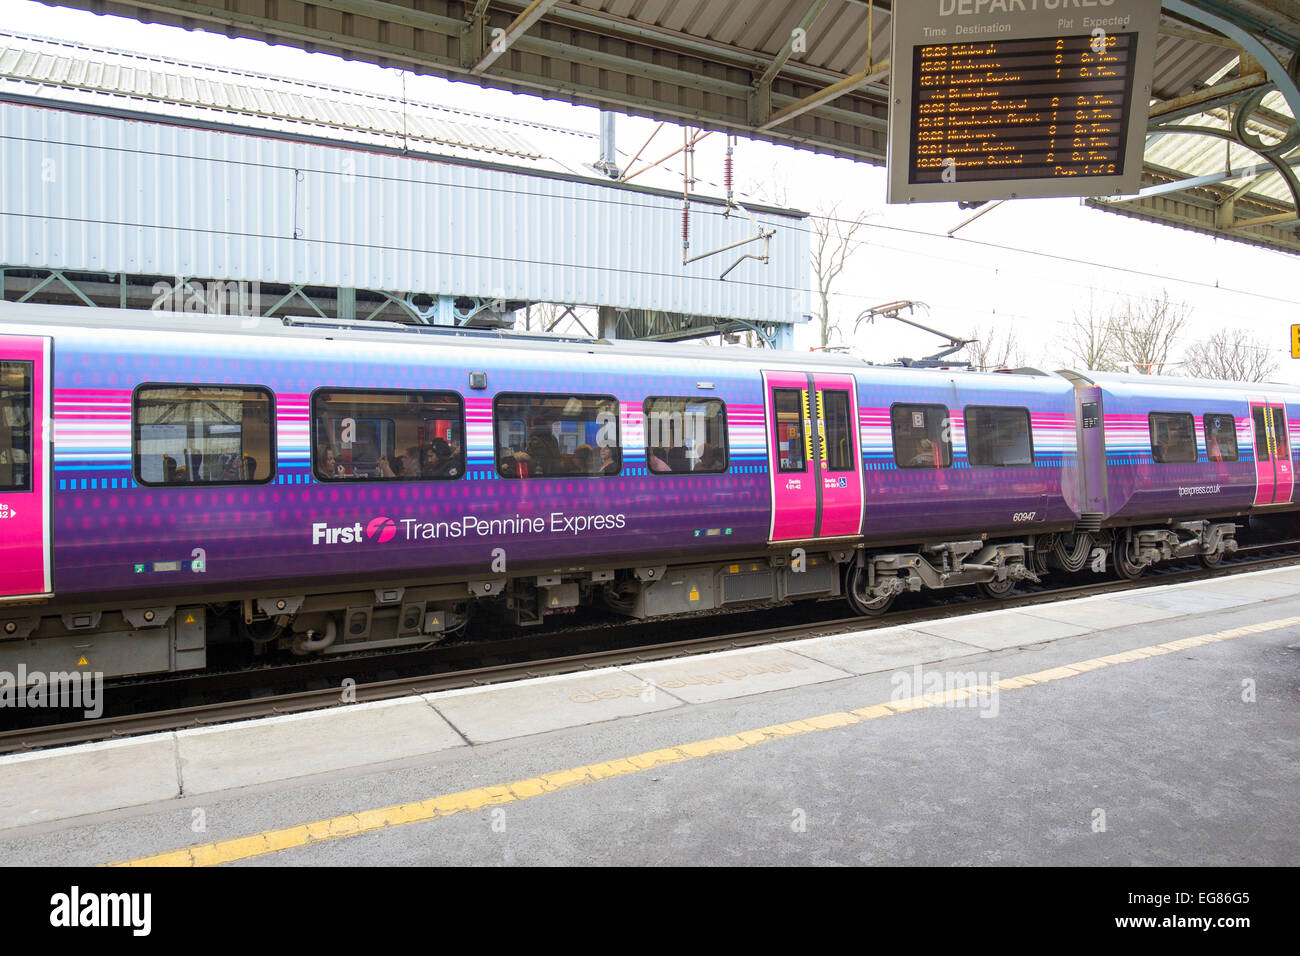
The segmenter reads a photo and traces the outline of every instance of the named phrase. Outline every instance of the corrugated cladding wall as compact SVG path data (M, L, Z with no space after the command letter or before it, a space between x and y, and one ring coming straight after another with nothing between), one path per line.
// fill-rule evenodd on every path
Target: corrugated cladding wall
M682 267L680 200L605 185L303 143L0 103L0 263L13 266L276 282L629 307L763 321L791 321L809 309L807 222L794 216L758 215L765 227L775 228L769 265L745 261L722 282L716 277L743 252L761 252L759 242ZM755 228L743 215L722 216L722 208L692 203L692 255L752 236Z

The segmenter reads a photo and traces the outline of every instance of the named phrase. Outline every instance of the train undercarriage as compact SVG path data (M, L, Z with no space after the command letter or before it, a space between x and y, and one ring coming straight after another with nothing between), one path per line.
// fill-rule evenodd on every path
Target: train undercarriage
M1121 578L1134 580L1151 566L1166 561L1196 557L1207 567L1213 567L1238 549L1236 522L1189 520L1158 527L1128 527L1088 530L1086 520L1070 532L1036 535L1023 540L988 543L983 540L931 543L911 553L860 553L846 573L845 594L851 606L862 615L882 615L900 594L921 590L974 585L991 598L1009 597L1018 581L1040 582L1040 576L1052 572L1077 573L1087 569L1099 574L1111 569Z
M225 645L306 657L432 644L466 632L472 617L516 627L533 627L590 606L635 619L668 618L683 614L813 599L845 598L855 613L872 617L886 612L902 593L973 586L990 598L1006 598L1022 582L1038 583L1045 574L1089 571L1133 579L1158 563L1195 557L1211 568L1238 549L1238 524L1230 520L1191 520L1127 527L1090 527L1086 518L1071 530L992 541L982 536L881 549L851 543L774 546L765 554L721 561L646 566L582 568L528 576L323 593L276 593L217 603L180 603L118 609L79 609L59 614L18 606L0 608L0 671L57 671L87 666L109 677L200 669L208 666L208 649Z

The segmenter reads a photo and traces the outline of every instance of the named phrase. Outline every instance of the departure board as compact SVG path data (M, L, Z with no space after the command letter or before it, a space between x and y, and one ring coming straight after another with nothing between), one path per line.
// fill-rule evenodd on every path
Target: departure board
M946 159L955 167L956 180L967 182L1032 177L1122 175L1131 95L1133 35L1120 33L1095 40L1102 53L1095 52L1091 35L916 47L914 54L913 140L909 172L909 182L941 182Z
M1159 0L1094 0L1091 6L1105 15L1048 16L1031 0L924 0L896 6L889 153L889 201L900 202L1123 194L1139 189L1155 34L1159 17ZM910 30L916 43L899 34Z

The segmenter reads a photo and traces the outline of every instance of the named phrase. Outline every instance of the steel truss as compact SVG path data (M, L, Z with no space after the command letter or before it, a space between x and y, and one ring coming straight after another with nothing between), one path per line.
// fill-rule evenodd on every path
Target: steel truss
M1300 252L1300 178L1296 171L1300 159L1300 49L1292 49L1289 56L1280 57L1257 35L1231 19L1184 0L1164 0L1165 10L1215 30L1241 51L1237 77L1152 106L1147 146L1167 135L1190 135L1212 137L1253 152L1264 161L1243 167L1226 164L1222 171L1192 177L1148 164L1144 177L1147 183L1137 196L1114 200L1089 199L1089 204L1122 213L1184 225L1291 252ZM1280 175L1290 195L1290 205L1254 193L1261 176L1271 173ZM1265 98L1280 92L1292 115L1264 107ZM1224 128L1185 122L1195 116L1212 117L1224 123Z
M254 282L186 276L145 275L7 266L0 266L0 301L82 305L94 307L172 311L202 314L229 314L260 318L283 317L310 317L347 320L357 319L478 328L508 328L514 326L515 314L526 303L476 297L317 286L292 283Z
M477 329L524 329L552 333L581 334L589 338L661 341L675 341L721 336L734 342L747 333L753 342L766 348L793 348L793 326L786 324L761 323L638 309L593 308L572 304L558 306L534 328L534 303L474 296L454 296L282 283L257 283L195 277L123 274L0 266L0 301L22 302L244 316L251 319L286 318L377 321ZM596 322L584 315L587 311L595 314Z

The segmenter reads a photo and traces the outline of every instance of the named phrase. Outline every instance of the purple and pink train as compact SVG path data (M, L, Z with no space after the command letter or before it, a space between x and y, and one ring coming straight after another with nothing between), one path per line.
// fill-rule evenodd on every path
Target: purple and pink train
M237 640L309 654L426 643L462 629L473 606L491 605L522 626L591 602L640 618L736 605L843 596L859 614L882 613L902 591L972 585L998 596L1051 570L1107 569L1132 578L1155 562L1194 555L1211 565L1236 548L1235 533L1248 516L1294 508L1291 405L1300 405L1297 388L1076 372L996 374L881 368L834 356L463 334L385 327L0 304L0 669L59 670L86 665L112 676L203 667L211 644Z

